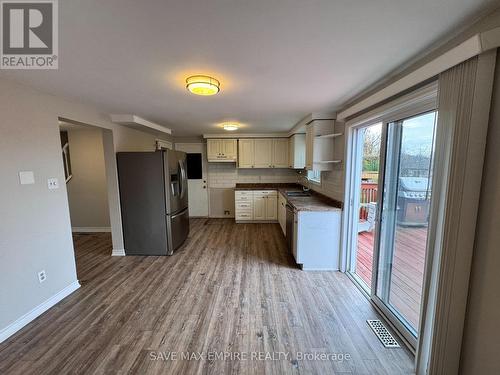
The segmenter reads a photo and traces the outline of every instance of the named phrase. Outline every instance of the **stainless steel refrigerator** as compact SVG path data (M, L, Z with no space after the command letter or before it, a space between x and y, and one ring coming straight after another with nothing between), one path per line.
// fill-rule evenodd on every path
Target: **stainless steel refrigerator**
M170 150L163 150L154 152L117 152L117 160L125 254L128 255L172 255L175 250L181 246L187 237L189 232L188 197L188 185L186 169L186 153Z

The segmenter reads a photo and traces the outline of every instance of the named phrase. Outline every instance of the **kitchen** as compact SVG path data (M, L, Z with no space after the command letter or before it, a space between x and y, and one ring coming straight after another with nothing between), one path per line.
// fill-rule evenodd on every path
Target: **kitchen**
M163 248L168 248L166 254L171 255L182 245L189 233L188 206L188 187L203 178L203 191L192 192L191 215L198 210L194 205L204 204L199 198L206 192L206 199L212 203L211 194L226 194L233 198L226 201L220 201L228 207L217 207L226 214L221 217L232 217L240 224L258 223L279 224L286 239L288 247L299 267L304 270L339 270L342 202L315 191L314 184L321 187L321 183L309 181L307 170L315 169L319 176L335 169L342 163L341 159L335 159L335 155L342 155L337 149L343 134L337 131L344 126L333 119L325 119L326 115L310 115L299 123L292 135L281 134L268 137L264 134L231 136L227 134L205 134L206 146L201 143L202 153L185 153L168 149L151 153L118 153L118 171L126 255L165 255ZM191 171L221 166L230 171L244 174L243 183L239 178L223 188L213 187L212 180L219 180L218 173L208 173L208 178L202 173L195 177ZM167 221L161 220L163 214L157 210L165 205L173 207L171 213L167 210ZM208 204L208 217L217 218L213 205ZM163 173L166 177L165 185L156 181ZM174 146L177 150L186 144L178 141ZM229 128L226 123L224 129L238 129L238 123ZM160 233L163 241L151 234ZM166 190L167 202L161 200ZM201 158L194 159L190 156L200 154ZM146 187L139 181L149 181ZM165 156L161 163L160 154Z
M1 374L134 373L141 374L180 373L305 374L348 373L415 374L498 373L498 297L498 191L500 80L500 8L497 0L422 0L418 2L266 1L69 1L45 0L34 3L4 0L0 6L3 26L3 57L28 52L58 56L53 67L7 66L0 70L0 156L2 212L0 230L0 370ZM172 353L201 353L192 359L172 359Z

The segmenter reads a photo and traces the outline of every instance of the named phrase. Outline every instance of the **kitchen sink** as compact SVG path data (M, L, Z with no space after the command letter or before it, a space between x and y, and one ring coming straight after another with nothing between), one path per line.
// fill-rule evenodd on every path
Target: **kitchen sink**
M310 192L300 191L287 191L286 194L287 196L292 197L307 197L311 196L311 194Z

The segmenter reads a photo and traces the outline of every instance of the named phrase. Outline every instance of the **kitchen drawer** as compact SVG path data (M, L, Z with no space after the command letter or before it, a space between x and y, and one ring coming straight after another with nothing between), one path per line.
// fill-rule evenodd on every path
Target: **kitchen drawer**
M236 199L243 198L253 197L253 191L243 191L237 190L239 191L235 191L235 197Z
M248 217L253 219L254 216L253 211L254 210L236 210L235 215L236 218L241 217Z
M277 194L278 194L276 190L265 190L261 191L254 191L254 196L259 196L257 197L266 196L277 196Z
M245 212L247 211L242 212L238 212L240 211L236 212L235 219L238 221L243 221L247 220L249 221L253 220L253 214L251 211Z
M253 196L242 196L240 197L236 197L235 201L236 203L253 202Z
M251 201L237 201L235 204L235 206L237 210L242 209L247 209L252 210L253 208L253 202Z

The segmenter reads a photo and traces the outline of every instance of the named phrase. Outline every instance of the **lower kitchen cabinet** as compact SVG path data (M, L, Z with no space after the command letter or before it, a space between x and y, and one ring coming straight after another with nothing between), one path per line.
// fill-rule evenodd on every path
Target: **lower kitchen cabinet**
M235 217L236 221L253 221L253 207L254 209L253 200L253 191L235 191Z
M266 220L270 220L275 221L278 219L277 212L277 204L278 200L276 194L272 195L268 195L266 198Z
M237 222L254 221L259 221L274 222L278 220L278 195L276 190L250 191L238 191L235 192L235 218Z
M294 217L294 239L292 252L296 261L303 270L339 270L340 239L341 217L341 209L330 211L296 211Z

